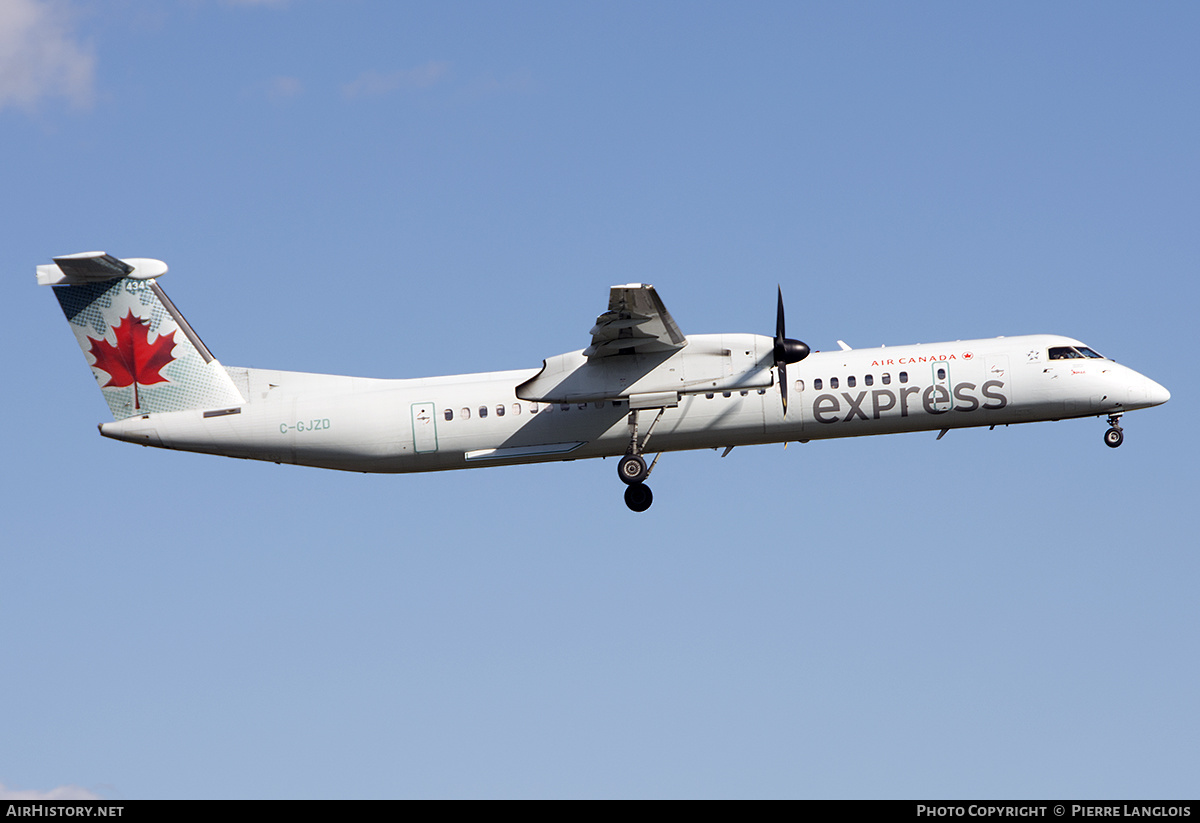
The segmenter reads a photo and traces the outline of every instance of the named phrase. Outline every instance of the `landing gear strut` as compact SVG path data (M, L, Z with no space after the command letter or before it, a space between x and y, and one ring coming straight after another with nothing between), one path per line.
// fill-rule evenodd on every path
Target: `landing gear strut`
M1113 414L1108 417L1108 421L1110 428L1104 433L1104 441L1106 445L1112 448L1118 448L1123 442L1123 430L1119 424L1120 414Z
M624 496L626 505L633 511L640 512L647 510L653 502L653 495L651 489L643 483L648 477L657 461L658 455L648 466L642 455L655 425L662 417L665 409L659 409L658 414L648 429L644 437L639 441L638 434L638 410L632 410L629 415L630 443L626 454L620 460L617 467L619 477L627 486Z

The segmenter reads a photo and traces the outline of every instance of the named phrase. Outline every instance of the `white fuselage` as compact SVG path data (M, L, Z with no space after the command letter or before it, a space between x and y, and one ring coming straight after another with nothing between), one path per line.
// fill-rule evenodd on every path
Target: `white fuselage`
M1040 335L814 353L788 368L788 411L785 415L769 361L772 339L753 335L695 335L663 368L679 381L673 404L667 401L646 451L656 452L1004 424L1115 414L1164 403L1170 395L1161 385L1108 359L1048 359L1050 347L1082 345L1067 337ZM351 471L396 473L624 455L630 443L629 398L567 402L534 402L518 397L518 389L546 370L533 369L402 380L357 378L229 367L228 372L247 402L230 408L139 415L100 426L104 436L160 447ZM744 350L750 367L705 386L687 382L689 355L707 347ZM659 410L648 407L640 413L643 433ZM567 364L580 360L579 352L559 356Z

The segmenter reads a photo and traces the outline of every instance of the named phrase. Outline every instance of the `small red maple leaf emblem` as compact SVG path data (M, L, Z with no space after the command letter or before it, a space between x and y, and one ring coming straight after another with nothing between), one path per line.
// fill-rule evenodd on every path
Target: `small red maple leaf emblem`
M132 385L134 389L135 410L139 408L138 385L150 385L169 381L160 373L161 369L176 359L171 355L175 344L173 331L167 335L161 335L152 343L148 340L149 322L145 319L134 315L131 310L113 329L116 340L115 346L102 339L87 338L92 344L90 353L95 357L94 367L109 374L109 379L102 387L126 387Z

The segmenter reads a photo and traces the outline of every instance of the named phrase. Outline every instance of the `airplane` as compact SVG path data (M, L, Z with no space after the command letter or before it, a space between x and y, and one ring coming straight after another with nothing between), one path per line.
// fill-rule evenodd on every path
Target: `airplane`
M168 267L158 260L89 252L58 257L36 269L38 284L51 285L115 420L99 425L102 436L147 446L348 471L406 473L616 456L627 508L642 513L654 502L646 479L666 452L748 445L935 430L939 440L952 429L1107 415L1106 446L1119 448L1124 438L1120 421L1125 412L1161 405L1171 397L1163 386L1072 338L1045 334L875 348L816 351L786 335L782 289L777 289L776 334L684 334L651 284L611 286L607 311L597 316L587 348L550 357L539 368L411 379L379 379L222 366L157 284Z

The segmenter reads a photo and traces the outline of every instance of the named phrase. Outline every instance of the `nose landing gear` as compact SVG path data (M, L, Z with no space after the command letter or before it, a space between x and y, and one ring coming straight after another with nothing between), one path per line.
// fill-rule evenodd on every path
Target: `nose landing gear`
M1119 424L1120 414L1113 414L1108 417L1108 422L1110 427L1104 434L1104 443L1111 448L1118 448L1123 442L1123 430Z

